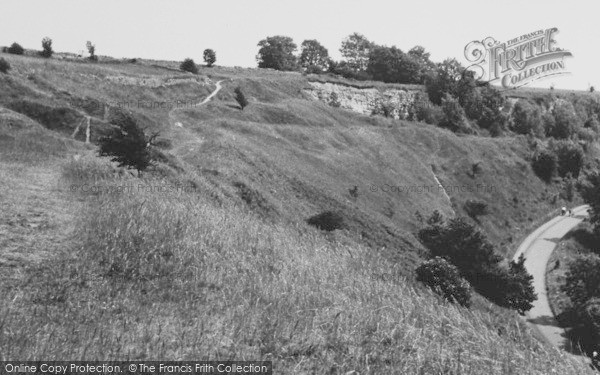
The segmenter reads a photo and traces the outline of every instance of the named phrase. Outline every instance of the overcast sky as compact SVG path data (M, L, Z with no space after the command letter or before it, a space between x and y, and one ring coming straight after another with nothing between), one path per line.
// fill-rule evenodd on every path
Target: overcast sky
M340 59L339 47L343 38L354 32L362 33L371 41L388 46L395 45L405 51L416 45L423 45L431 54L431 59L437 62L449 57L455 57L465 65L464 48L469 42L491 36L500 41L506 41L536 30L557 27L559 31L555 38L557 46L572 52L573 57L565 60L569 76L547 78L537 82L535 86L586 90L591 84L600 89L597 43L600 37L598 1L514 0L492 1L461 0L457 1L343 0L196 0L109 0L99 1L77 0L0 0L0 45L9 45L16 40L26 48L41 48L41 39L45 36L52 38L55 51L76 52L84 50L86 41L91 40L96 46L96 54L103 55L178 60L190 57L201 63L203 49L211 48L217 51L217 65L256 67L257 42L268 36L282 35L291 36L299 46L304 39L317 39L326 47L333 58Z

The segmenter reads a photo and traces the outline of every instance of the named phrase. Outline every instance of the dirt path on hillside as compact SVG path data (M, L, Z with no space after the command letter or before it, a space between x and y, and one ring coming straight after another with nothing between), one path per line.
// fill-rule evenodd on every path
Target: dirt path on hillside
M547 296L546 279L546 270L548 261L552 253L565 235L588 216L587 211L588 206L583 205L573 209L573 216L558 216L538 228L524 240L513 257L515 261L523 253L525 257L525 267L533 277L534 288L538 298L533 304L533 308L526 314L526 320L530 326L537 330L551 344L572 353L571 346L564 329L560 326L552 312Z
M221 81L216 82L216 87L214 91L207 97L202 101L195 104L196 107L199 106L203 105L207 103L221 90L222 86L221 83L225 80L221 80ZM173 125L180 127L184 127L182 123L175 120L174 113L175 112L184 108L175 108L170 111L168 115Z

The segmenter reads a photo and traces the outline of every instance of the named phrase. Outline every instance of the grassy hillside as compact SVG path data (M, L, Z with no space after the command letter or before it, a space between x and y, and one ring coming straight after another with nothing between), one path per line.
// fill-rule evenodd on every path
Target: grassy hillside
M94 64L3 55L13 67L9 75L0 75L0 144L1 190L7 219L0 222L0 231L7 239L1 252L4 304L0 309L3 333L0 337L1 359L83 358L188 359L273 359L277 373L459 373L463 374L496 373L582 374L586 369L536 340L515 314L496 307L479 297L471 311L451 305L413 282L413 272L424 250L413 235L420 225L416 212L426 216L436 209L448 215L465 215L464 202L472 199L487 202L490 213L473 222L481 227L502 252L509 254L516 239L558 204L553 197L559 192L536 177L529 165L530 147L526 138L486 138L457 135L430 125L360 115L307 100L301 90L309 85L300 74L229 68L201 69L199 76L176 72L174 62L161 67L149 62ZM146 129L161 131L163 162L142 176L131 176L95 154L94 141L111 127L106 116L124 103ZM329 209L343 215L347 229L325 234L305 224L306 218ZM233 90L239 85L251 102L242 112L233 98ZM88 115L91 119L91 144L85 144L83 132L75 130ZM195 105L213 91L218 80L224 87L206 106ZM447 187L448 198L437 186L436 178ZM357 197L348 192L357 186Z

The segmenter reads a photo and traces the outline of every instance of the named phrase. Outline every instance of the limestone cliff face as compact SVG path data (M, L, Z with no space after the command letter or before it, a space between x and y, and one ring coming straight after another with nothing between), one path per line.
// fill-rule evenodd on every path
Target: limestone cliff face
M419 91L417 90L406 90L393 88L380 90L376 88L357 88L339 84L318 82L309 82L312 87L303 91L313 100L319 100L334 106L350 110L368 115L375 114L379 114L398 119L408 119L413 112L415 97Z

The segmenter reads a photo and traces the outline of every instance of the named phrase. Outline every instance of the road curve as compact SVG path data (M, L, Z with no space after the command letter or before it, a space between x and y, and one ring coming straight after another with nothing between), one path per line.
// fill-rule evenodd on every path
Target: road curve
M587 217L587 204L573 209L573 216L558 216L538 228L527 237L519 247L513 258L515 261L523 253L525 257L525 267L532 276L537 299L533 304L533 308L526 313L526 320L533 328L538 330L545 339L553 345L564 350L571 351L570 344L563 329L558 323L550 307L547 295L546 280L546 270L548 261L552 253L565 235Z

